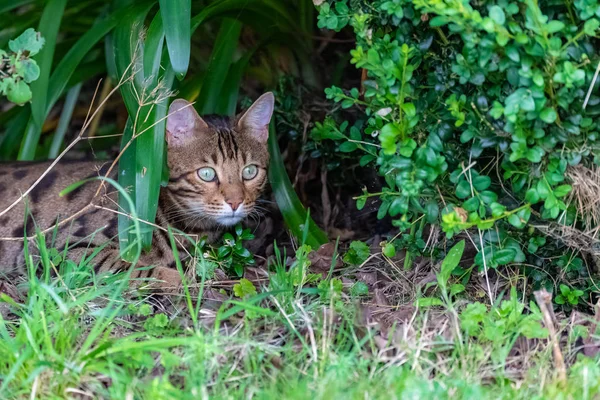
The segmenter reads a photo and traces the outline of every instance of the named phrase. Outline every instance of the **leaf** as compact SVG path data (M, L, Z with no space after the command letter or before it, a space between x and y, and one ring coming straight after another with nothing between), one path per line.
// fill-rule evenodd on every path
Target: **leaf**
M490 8L489 15L491 19L495 22L500 25L503 25L505 22L505 16L504 12L501 7L495 5Z
M245 298L249 296L256 295L257 293L256 289L252 282L245 278L241 278L239 283L238 283L233 286L233 290L236 297Z
M587 20L584 25L583 32L584 30L585 34L591 36L595 36L596 31L597 31L600 26L600 22L596 18L592 18L592 19Z
M160 11L165 28L165 34L170 61L176 75L179 80L183 79L187 71L190 59L191 15L191 0L159 0L160 7Z
M400 131L397 126L393 123L388 123L383 126L379 135L378 136L381 144L384 150L384 153L390 155L396 153L396 140L400 134Z
M556 20L554 20L549 22L546 26L546 30L550 33L555 33L561 31L565 28L565 24L563 22Z
M370 254L370 250L369 246L365 243L360 241L353 241L350 246L343 258L344 262L354 265L359 265L366 261Z
M234 53L237 48L242 26L241 22L228 18L224 18L221 23L221 26L213 47L207 70L205 74L200 94L194 106L198 111L200 115L211 114L216 112L218 102L224 83L233 60Z
M486 190L491 184L491 179L489 176L481 175L476 177L473 180L473 185L476 190L480 192Z
M423 298L418 298L415 303L415 306L420 307L422 307L443 306L444 304L439 298L429 297L421 297Z
M572 189L571 185L570 185L564 184L566 185L561 185L553 189L554 196L559 198L562 197L566 196Z
M438 276L438 284L441 288L445 288L448 280L452 272L458 265L462 257L464 251L465 245L465 241L461 240L451 248L442 262L440 272Z
M309 216L294 190L286 171L279 148L275 131L275 122L272 121L269 128L269 140L268 145L271 159L268 174L272 189L278 206L283 216L288 228L297 239L303 238L303 228L307 220L309 224L307 231L306 244L315 249L328 242L327 236L314 222Z
M40 75L40 69L35 60L26 59L21 61L20 75L21 75L26 83L30 83L38 79Z
M557 118L557 114L556 111L552 108L544 108L540 113L540 119L545 122L551 124L549 123L553 123Z
M461 284L457 283L458 284L453 284L450 288L450 294L451 296L455 296L457 294L461 293L465 291L465 286Z
M395 246L391 243L390 244L389 242L385 244L382 251L385 256L389 258L391 258L395 256L396 254L396 250Z
M493 256L493 260L499 265L504 265L513 262L517 253L515 249L511 248L506 248L504 249L498 250L494 252Z
M39 53L37 58L39 62L40 74L39 78L30 85L32 95L31 106L31 118L22 141L18 157L19 160L33 160L39 140L41 134L42 126L46 116L48 89L50 73L59 29L66 3L66 0L49 0L44 8L40 21L38 30L45 39L45 44Z
M22 80L15 82L17 83L12 82L7 86L6 91L6 95L8 100L16 104L21 105L31 100L32 96L32 92L29 86Z
M36 55L42 48L44 46L45 40L38 31L37 33L33 28L28 28L20 35L15 39L9 41L9 49L15 53L19 52L23 52L28 51L30 57Z

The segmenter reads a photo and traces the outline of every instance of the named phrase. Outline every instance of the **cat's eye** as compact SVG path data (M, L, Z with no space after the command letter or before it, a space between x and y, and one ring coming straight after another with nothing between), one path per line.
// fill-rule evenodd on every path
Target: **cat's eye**
M250 180L256 177L256 176L258 172L258 168L256 165L252 164L245 167L242 172L242 176L244 180Z
M210 182L214 180L216 176L216 173L214 169L209 167L205 167L198 170L198 175L203 181Z

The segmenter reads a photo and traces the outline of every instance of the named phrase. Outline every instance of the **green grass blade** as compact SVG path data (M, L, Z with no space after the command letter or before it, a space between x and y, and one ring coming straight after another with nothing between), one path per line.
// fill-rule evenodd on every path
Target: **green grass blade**
M242 25L240 21L224 18L221 25L217 38L214 44L210 60L201 91L195 106L200 114L210 114L216 112L218 99L219 98L237 47Z
M160 8L160 12L165 25L165 33L168 51L171 64L176 75L179 80L183 79L188 69L190 58L190 38L191 0L159 0Z
M32 160L35 156L36 149L40 138L42 126L46 115L48 89L50 74L56 43L58 32L66 4L66 0L50 0L45 7L42 14L38 30L45 39L45 45L37 56L37 61L40 68L40 77L30 85L32 93L31 110L31 120L28 124L21 146L18 156L19 160Z
M58 155L60 151L64 138L66 132L71 119L74 108L79 95L82 84L80 83L73 87L68 91L57 128L54 135L48 156L49 159L55 159Z
M309 225L305 243L316 249L321 245L328 242L327 235L308 216L307 212L298 197L287 174L281 155L275 132L274 123L273 121L270 126L269 135L269 150L271 158L269 170L269 178L276 201L287 225L293 235L299 240L303 238L304 232L304 226L307 220Z

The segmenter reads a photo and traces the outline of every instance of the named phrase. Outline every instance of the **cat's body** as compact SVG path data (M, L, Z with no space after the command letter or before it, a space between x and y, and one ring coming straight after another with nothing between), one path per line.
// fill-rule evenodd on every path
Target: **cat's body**
M253 212L255 202L266 184L268 124L273 110L273 96L269 94L263 96L241 117L232 119L220 117L199 117L189 103L178 99L172 104L169 113L166 136L168 146L167 159L170 171L169 184L161 190L155 224L162 228L155 229L152 248L139 259L142 266L155 266L135 272L133 277L151 277L169 282L178 279L169 237L166 231L167 225L195 237L208 236L210 241L218 238L224 230L242 220ZM25 264L22 237L35 234L35 227L48 231L45 236L48 247L61 249L68 245L68 257L77 262L102 247L91 263L97 271L117 271L129 266L118 257L118 210L116 190L108 184L96 195L100 181L92 181L61 197L59 193L73 183L88 178L105 175L112 162L62 162L52 168L27 197L7 212L4 211L47 170L51 163L18 163L0 164L0 220L0 275L8 276L23 275ZM38 255L34 245L29 245L34 258ZM52 227L68 218L57 230ZM32 217L25 219L26 206ZM73 217L80 209L85 212ZM116 169L110 176L116 178ZM150 165L145 168L162 168Z

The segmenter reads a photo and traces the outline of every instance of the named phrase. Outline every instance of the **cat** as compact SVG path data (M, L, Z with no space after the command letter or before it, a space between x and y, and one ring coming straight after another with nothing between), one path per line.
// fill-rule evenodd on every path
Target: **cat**
M200 117L191 104L183 99L174 100L170 106L166 123L167 163L169 170L168 184L160 190L156 224L160 227L154 230L151 250L141 256L137 269L130 276L135 279L150 278L167 286L173 286L180 282L168 234L165 228L169 225L176 230L197 238L207 236L210 243L218 238L225 230L243 220L255 211L256 201L266 186L269 155L267 146L268 130L274 107L274 95L269 91L255 101L247 111L234 118L215 116ZM0 275L11 277L25 275L24 236L33 236L36 227L45 232L46 241L59 250L67 246L69 258L76 262L99 251L90 262L96 272L119 271L128 268L129 264L121 260L116 238L118 234L116 191L106 184L100 196L94 196L98 188L97 184L87 183L61 197L59 193L72 183L88 178L104 176L112 162L78 161L74 162L61 162L51 169L23 200L7 211L8 207L26 191L50 167L50 162L34 163L15 162L0 165ZM30 245L33 256L39 258L34 245ZM54 236L53 228L59 222L58 235ZM163 168L157 165L149 165L145 168ZM80 210L84 210L81 215L72 215ZM25 219L26 208L30 211Z

